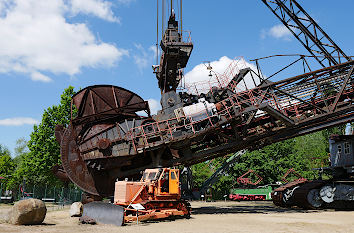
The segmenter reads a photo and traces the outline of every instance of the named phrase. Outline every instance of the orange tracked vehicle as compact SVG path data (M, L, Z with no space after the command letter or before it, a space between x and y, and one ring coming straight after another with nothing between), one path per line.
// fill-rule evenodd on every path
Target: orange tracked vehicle
M84 206L84 211L83 216L85 216L100 222L101 219L110 224L121 225L128 222L153 220L174 217L184 217L189 218L191 209L189 203L181 198L181 192L179 178L179 170L170 168L159 168L155 169L146 169L140 181L116 181L115 183L114 204L94 203L90 203ZM114 219L107 215L115 216Z
M140 215L139 220L145 220L167 218L173 216L190 217L190 206L188 202L181 199L181 192L179 182L179 169L161 168L157 169L146 169L140 182L121 181L117 181L115 185L114 204L125 207L125 221L136 221L136 209L131 207L135 204L139 204L145 208L139 211L142 215Z

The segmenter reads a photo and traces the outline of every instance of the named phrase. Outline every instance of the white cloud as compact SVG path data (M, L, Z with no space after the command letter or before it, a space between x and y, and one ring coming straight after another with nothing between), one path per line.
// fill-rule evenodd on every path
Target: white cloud
M50 82L53 80L47 76L44 75L38 72L33 72L31 75L31 79L34 81L49 82Z
M118 0L116 1L120 4L126 4L126 5L136 1L137 0Z
M149 51L153 53L154 55L155 60L157 55L159 58L161 54L161 50L159 46L157 49L156 45L153 45L149 47Z
M140 44L134 44L136 51L133 57L135 63L138 67L139 71L142 72L142 70L153 64L153 58L156 58L156 47L150 46L148 50L147 50Z
M208 81L210 80L209 73L206 66L208 64L200 64L196 66L192 69L192 70L185 74L185 81L188 83L192 83L199 82ZM210 64L213 69L213 71L219 74L222 74L225 70L232 60L226 56L224 56L219 59L220 60L214 61L213 60Z
M17 118L8 118L0 120L0 126L15 126L32 125L40 123L36 120L32 118L23 117L19 117Z
M150 108L151 114L157 114L158 111L162 109L161 108L160 102L154 99L148 99L149 106Z
M83 67L90 67L95 68L100 66L110 67L117 63L122 57L128 54L127 50L116 48L114 45L98 41L94 35L85 24L79 23L68 23L64 15L70 10L67 1L59 0L52 1L44 0L8 0L6 5L0 4L0 44L0 72L4 73L11 72L19 72L29 74L33 80L48 82L50 78L42 75L42 72L57 74L61 74L74 75L79 73Z
M287 27L281 24L278 24L267 30L262 30L261 35L261 36L263 39L269 36L277 39L291 40L292 33L290 31Z
M153 115L157 114L158 111L162 109L161 108L160 102L154 99L149 99L147 100L149 105L150 111L151 114ZM145 116L146 117L147 115L145 111L140 111L136 113L141 116Z
M256 72L256 67L252 64L246 62L243 58L231 59L226 56L222 56L219 60L210 62L210 66L212 67L212 76L210 76L210 72L207 68L208 64L200 64L194 67L191 71L187 72L184 76L183 83L186 87L188 92L196 94L197 93L205 93L209 91L211 87L216 86L226 86L237 73L242 69L249 67ZM249 73L245 78L246 85L248 89L255 87L250 74ZM243 82L240 82L237 86L237 90L240 91L245 90L245 86ZM256 84L260 84L259 80L255 80Z
M291 36L291 33L287 27L283 25L275 25L277 26L273 26L270 30L270 35L276 38L285 38Z
M81 13L87 14L91 14L97 17L111 22L115 22L119 23L120 21L114 14L112 10L112 3L108 1L100 0L71 0L71 9L72 13L76 14Z

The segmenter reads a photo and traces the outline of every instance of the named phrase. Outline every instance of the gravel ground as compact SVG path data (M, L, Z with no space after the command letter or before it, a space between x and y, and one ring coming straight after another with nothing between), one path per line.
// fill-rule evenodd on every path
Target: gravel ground
M68 207L63 209L49 208L45 221L42 225L32 226L14 226L0 222L0 232L88 232L92 233L99 232L126 232L163 233L170 232L187 233L208 232L212 233L219 232L319 232L354 232L354 211L335 211L331 210L307 211L296 209L290 210L276 207L270 202L192 202L193 213L191 219L182 219L143 223L138 225L132 223L122 227L106 225L82 225L78 223L78 218L70 218L69 215ZM0 219L5 216L10 207L0 205Z

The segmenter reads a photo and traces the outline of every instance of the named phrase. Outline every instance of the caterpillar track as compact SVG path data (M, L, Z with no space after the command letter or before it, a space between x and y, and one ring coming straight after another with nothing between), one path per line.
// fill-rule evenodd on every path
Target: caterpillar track
M294 191L302 185L307 183L310 182L304 179L298 179L300 180L293 181L274 190L271 195L274 204L281 207L290 207L294 204L293 195Z
M273 201L275 205L283 207L291 207L296 206L305 209L317 209L321 208L342 209L349 209L354 210L354 154L353 150L354 140L354 135L331 135L329 141L330 159L331 167L320 169L332 174L333 179L323 180L318 180L308 181L304 179L300 179L286 184L274 190L272 194Z
M335 200L330 203L326 203L321 197L321 189L328 185L333 185L334 181L332 180L315 180L313 181L297 182L292 182L281 187L275 190L272 194L273 203L277 206L289 208L293 207L297 207L310 210L313 209L325 209L348 210L354 210L354 200ZM353 182L350 182L353 190L354 190Z

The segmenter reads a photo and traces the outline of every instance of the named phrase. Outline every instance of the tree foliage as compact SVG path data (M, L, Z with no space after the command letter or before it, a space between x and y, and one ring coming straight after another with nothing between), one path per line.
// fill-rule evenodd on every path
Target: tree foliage
M19 138L16 142L15 152L15 156L13 159L14 164L14 168L11 178L10 176L7 182L7 184L8 188L11 189L15 190L17 189L17 185L21 183L23 179L22 175L20 174L23 174L24 160L25 156L26 157L29 152L27 145L28 142L27 142L25 138Z
M27 148L28 141L24 138L20 138L16 140L16 147L14 148L15 154L14 161L17 167L20 167L22 163L24 158L29 152L28 147Z
M22 159L22 164L18 171L20 177L25 178L27 183L34 184L43 184L47 183L54 184L58 182L58 181L51 172L51 168L55 165L60 163L60 147L55 138L55 126L59 124L66 126L70 123L71 113L71 100L75 92L73 86L66 88L61 96L60 105L54 105L45 110L43 114L41 123L38 125L34 125L33 132L31 133L28 145L29 152L24 155Z
M12 174L15 168L15 164L12 158L11 157L10 151L4 146L0 144L0 176L4 178L5 178L4 183L7 184L9 180L12 176Z
M235 180L250 169L252 169L264 179L259 185L273 184L281 180L282 176L290 169L292 168L304 177L310 179L316 178L318 172L312 169L328 166L328 155L329 151L328 146L328 137L332 134L344 134L345 125L295 138L269 145L261 149L246 153L240 157L238 161L233 166L224 176L220 177L219 181L213 185L213 198L222 199L225 194L229 194L229 190L234 187L239 186ZM228 157L216 159L192 166L194 185L197 188L201 186L205 180L211 176L214 172ZM289 179L295 178L290 176ZM251 178L256 179L251 176Z

